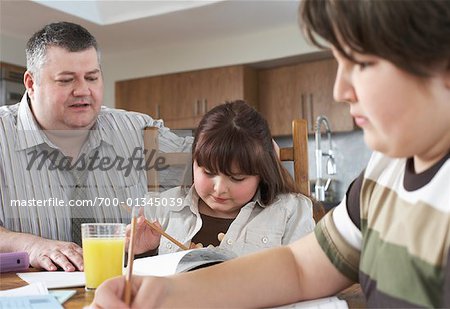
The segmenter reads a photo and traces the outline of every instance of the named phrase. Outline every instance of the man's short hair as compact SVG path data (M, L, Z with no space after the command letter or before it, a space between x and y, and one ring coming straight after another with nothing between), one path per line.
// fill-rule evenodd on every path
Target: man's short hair
M88 32L85 28L77 24L66 22L59 22L49 24L33 35L29 40L26 47L27 69L37 81L39 78L39 72L45 62L47 49L49 47L54 46L63 48L70 52L79 52L93 47L97 52L99 62L100 64L100 55L95 37Z

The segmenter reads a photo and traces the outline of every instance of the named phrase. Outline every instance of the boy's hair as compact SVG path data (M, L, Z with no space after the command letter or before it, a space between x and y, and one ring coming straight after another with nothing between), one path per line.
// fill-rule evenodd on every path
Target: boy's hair
M450 69L450 1L444 0L412 0L382 1L356 0L352 1L334 0L304 0L300 6L299 15L301 25L308 39L318 47L324 47L316 35L321 37L333 45L336 49L350 60L354 60L347 50L342 47L347 46L352 50L359 53L376 55L391 62L398 67L412 74L425 77L431 75L437 69Z
M215 107L205 114L200 123L196 132L193 147L193 160L196 160L198 165L215 174L221 173L229 176L233 175L233 167L247 175L258 175L260 179L259 187L261 194L261 202L267 205L272 203L277 195L283 193L298 192L292 178L282 165L274 149L271 133L266 120L254 109L243 101L228 102Z
M92 47L97 51L98 59L100 64L100 55L95 37L90 34L87 30L80 25L68 22L58 22L49 24L34 34L28 41L26 47L27 69L32 74L37 82L39 79L39 72L46 60L46 53L48 47L54 46L63 48L70 52L76 52L83 51Z

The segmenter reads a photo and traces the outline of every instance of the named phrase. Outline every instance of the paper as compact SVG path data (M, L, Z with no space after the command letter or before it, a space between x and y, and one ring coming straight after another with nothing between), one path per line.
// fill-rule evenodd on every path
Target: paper
M75 294L77 290L55 290L49 291L45 283L41 282L34 282L30 284L22 287L6 290L0 291L0 297L18 297L25 296L50 295L56 298L59 303L62 304ZM26 302L29 300L32 304L33 300L32 297L24 300ZM0 308L3 308L3 304L0 304ZM6 308L10 307L5 307Z
M27 296L40 295L44 295L48 294L48 290L44 283L40 282L36 282L22 287L6 290L0 291L0 297L19 296Z
M133 265L133 275L138 275L145 276L143 275L164 276L171 275L176 273L177 266L184 255L193 250L186 250L173 253L160 255L144 258L134 260Z
M59 304L63 303L77 292L74 290L65 290L49 291L44 283L40 282L36 282L22 287L0 291L0 308L31 308L36 309L41 308L45 309L56 308L62 308Z
M279 307L275 307L278 309L303 308L330 309L346 309L349 307L348 306L346 302L347 301L341 300L335 296L333 297L329 297L312 300L299 302L297 303L287 305Z
M0 308L11 308L32 309L64 309L54 296L50 295L35 295L33 296L6 297L0 298Z
M76 294L76 290L51 290L49 291L48 291L50 295L54 296L58 301L61 305L71 297Z
M60 288L77 287L85 286L85 279L84 272L64 272L60 271L52 272L45 271L43 272L38 272L16 273L20 278L30 284L37 282L42 282L46 285L48 289Z

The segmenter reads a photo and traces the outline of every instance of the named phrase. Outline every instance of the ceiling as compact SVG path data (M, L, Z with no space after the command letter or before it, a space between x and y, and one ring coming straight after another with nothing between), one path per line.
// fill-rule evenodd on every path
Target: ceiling
M38 0L34 1L26 0L0 0L0 33L6 35L26 40L35 32L48 23L62 20L78 23L86 27L97 39L103 52L108 53L172 45L183 43L207 40L218 40L222 38L236 36L248 33L262 32L271 29L297 24L297 11L299 0L243 0L187 1L153 0L128 1L112 0L69 1L65 0L53 1Z

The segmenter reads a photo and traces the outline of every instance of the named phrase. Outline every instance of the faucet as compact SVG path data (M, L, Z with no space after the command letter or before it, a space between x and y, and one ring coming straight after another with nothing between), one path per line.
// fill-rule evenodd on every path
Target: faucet
M331 181L330 177L325 182L323 178L322 171L322 156L328 157L326 168L327 173L329 176L336 174L336 167L333 149L332 148L331 135L331 131L329 121L326 116L322 116L322 115L317 118L316 122L315 135L315 147L316 169L315 196L316 200L321 201L325 201L325 192L327 191ZM325 128L325 132L327 135L329 145L328 152L322 151L321 144L321 130L322 124Z

